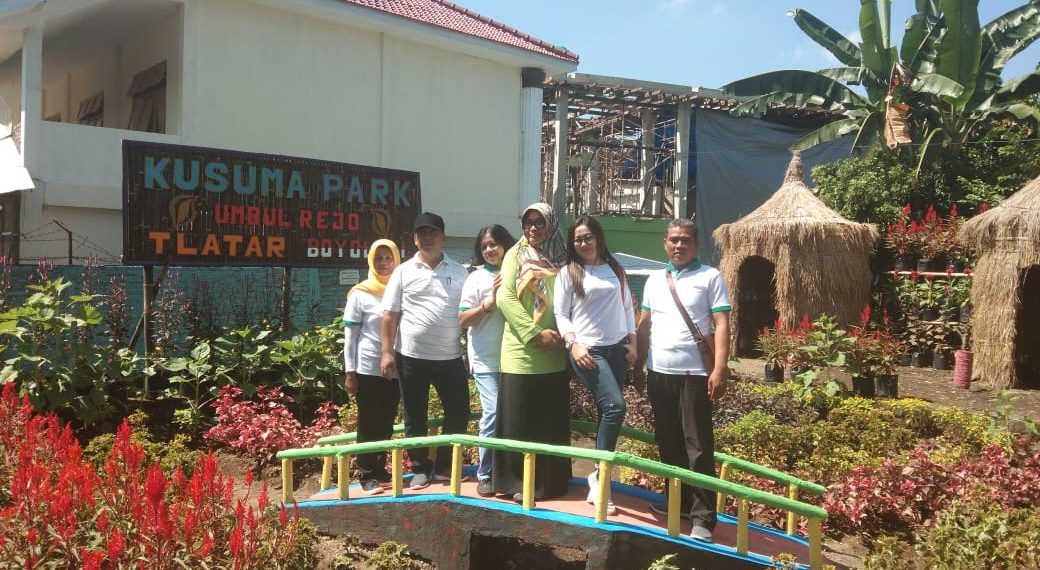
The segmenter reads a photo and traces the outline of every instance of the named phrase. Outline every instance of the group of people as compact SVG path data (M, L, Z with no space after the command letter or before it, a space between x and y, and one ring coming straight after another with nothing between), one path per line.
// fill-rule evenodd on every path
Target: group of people
M482 228L475 239L474 259L483 263L470 272L443 252L445 222L435 213L421 213L415 220L413 234L416 256L402 262L397 244L380 239L369 247L369 277L350 290L344 312L346 385L358 404L358 442L390 439L398 404L402 402L406 438L428 435L429 385L435 387L444 408L443 433L464 433L470 416L467 379L472 374L481 402L480 436L562 445L570 445L570 369L588 388L600 413L595 448L614 451L626 413L623 389L629 367L637 387L646 386L654 413L655 434L662 462L714 476L712 405L724 392L728 374L729 304L725 283L717 269L698 263L696 229L691 220L671 220L663 240L669 266L647 279L638 321L625 271L609 251L602 226L593 217L579 216L562 236L556 214L548 204L534 203L521 214L521 239L517 240L500 224ZM517 452L480 449L476 491L483 497L504 496L523 503L523 456ZM682 485L682 516L692 521L691 537L710 541L716 521L714 492ZM537 458L534 487L536 500L566 495L572 467L569 458L545 455ZM451 462L450 448L441 447L431 461L426 448L411 448L411 488L423 488L438 480L447 480ZM389 483L385 453L359 455L357 465L362 490L367 494L380 494ZM607 514L618 511L609 496L610 474L593 471L588 477L590 504L599 501L599 485L607 485ZM467 332L468 372L462 359L460 338L463 328ZM649 505L656 514L666 515L664 503Z

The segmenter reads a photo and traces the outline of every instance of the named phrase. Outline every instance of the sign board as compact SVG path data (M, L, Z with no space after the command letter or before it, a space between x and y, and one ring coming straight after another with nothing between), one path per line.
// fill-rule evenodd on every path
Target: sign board
M400 244L410 244L413 219L421 210L419 173L295 157L136 141L123 141L123 263L129 265L178 265L367 268L367 246L378 238L389 238Z
M360 281L360 269L345 269L339 271L339 285L357 285Z

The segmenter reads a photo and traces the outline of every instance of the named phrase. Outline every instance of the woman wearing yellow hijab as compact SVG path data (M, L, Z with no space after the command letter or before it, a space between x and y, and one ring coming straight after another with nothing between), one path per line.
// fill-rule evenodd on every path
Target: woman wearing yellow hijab
M380 369L381 346L382 298L386 285L393 271L400 263L400 251L393 241L381 239L371 244L368 255L368 278L352 288L348 294L343 319L345 340L344 345L344 357L347 391L356 397L358 415L357 442L391 439L400 396L398 379L388 380L382 376ZM383 493L383 483L390 484L390 476L386 470L386 453L368 453L357 456L359 479L363 492L370 495Z

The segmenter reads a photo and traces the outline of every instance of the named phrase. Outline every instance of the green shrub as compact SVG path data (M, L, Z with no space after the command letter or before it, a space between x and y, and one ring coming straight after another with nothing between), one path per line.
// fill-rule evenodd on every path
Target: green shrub
M716 430L716 449L745 460L783 470L790 470L800 461L809 456L812 448L812 426L796 426L778 423L775 417L763 411L752 411L731 425Z
M176 434L171 440L164 442L154 442L148 429L149 415L140 409L128 416L127 420L132 430L131 441L143 450L147 464L158 462L165 473L172 473L179 467L185 472L190 472L198 462L201 456L200 452L190 449L191 438L185 434ZM90 440L83 452L83 458L100 469L109 456L116 439L114 432L100 435Z
M1034 509L1017 509L1009 512L987 500L970 500L953 502L949 509L938 515L934 526L920 535L914 548L933 570L957 570L967 568L1015 569L1036 568L1040 560L1040 514Z

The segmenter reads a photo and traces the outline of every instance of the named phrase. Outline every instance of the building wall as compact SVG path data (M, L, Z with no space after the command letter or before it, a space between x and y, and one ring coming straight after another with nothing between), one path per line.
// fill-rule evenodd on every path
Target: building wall
M322 21L238 0L211 2L193 1L186 4L185 85L185 144L292 155L416 171L420 172L424 208L444 215L449 235L469 236L488 223L515 222L519 197L520 109L520 69L378 33Z

